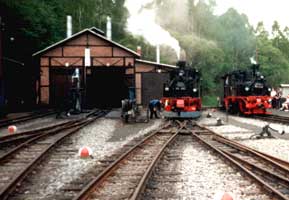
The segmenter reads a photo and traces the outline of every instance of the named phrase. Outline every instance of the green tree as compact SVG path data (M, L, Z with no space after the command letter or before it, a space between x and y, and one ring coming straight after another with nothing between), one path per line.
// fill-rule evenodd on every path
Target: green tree
M255 41L254 30L250 25L246 16L245 15L241 15L234 9L229 9L226 13L219 17L218 21L219 23L218 31L216 31L217 41L220 46L224 51L226 56L225 57L225 63L231 65L235 69L240 68L244 68L250 64L249 59L251 57L254 55L255 47Z
M272 27L272 32L273 38L269 38L269 33L266 31L262 22L259 22L255 31L257 41L258 55L258 62L261 63L261 68L267 78L268 82L274 86L278 86L280 83L289 81L287 74L289 73L289 63L287 58L282 51L283 46L287 39L282 37L285 35L280 31L280 27L276 21Z

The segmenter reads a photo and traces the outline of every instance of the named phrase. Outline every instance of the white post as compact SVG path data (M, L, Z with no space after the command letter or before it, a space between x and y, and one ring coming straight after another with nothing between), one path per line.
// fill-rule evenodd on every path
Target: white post
M71 37L72 33L72 18L69 14L67 17L67 38Z
M112 28L111 23L111 19L108 15L107 20L107 38L110 40L112 40Z
M91 66L90 53L90 48L85 48L85 67L87 67Z
M161 45L157 44L156 49L156 59L157 63L160 63L160 46Z

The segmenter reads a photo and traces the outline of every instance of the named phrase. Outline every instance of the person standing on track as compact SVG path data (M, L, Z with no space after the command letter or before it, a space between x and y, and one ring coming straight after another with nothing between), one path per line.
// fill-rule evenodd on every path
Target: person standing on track
M154 99L149 102L150 118L151 119L152 119L154 114L155 118L159 118L157 114L157 111L160 111L161 105L160 100Z

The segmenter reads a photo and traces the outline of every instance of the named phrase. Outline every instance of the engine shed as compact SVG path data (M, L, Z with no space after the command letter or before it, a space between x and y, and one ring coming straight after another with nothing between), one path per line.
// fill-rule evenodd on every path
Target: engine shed
M67 96L72 86L72 77L75 76L76 70L80 79L80 84L82 99L82 103L84 107L120 107L121 100L126 98L135 97L138 105L147 105L149 100L155 98L161 98L163 89L163 85L169 78L169 71L177 67L176 66L157 63L140 59L141 55L132 50L125 47L120 44L106 38L102 31L93 27L94 28L85 29L34 54L39 72L39 77L36 81L36 86L37 104L52 107L59 105Z

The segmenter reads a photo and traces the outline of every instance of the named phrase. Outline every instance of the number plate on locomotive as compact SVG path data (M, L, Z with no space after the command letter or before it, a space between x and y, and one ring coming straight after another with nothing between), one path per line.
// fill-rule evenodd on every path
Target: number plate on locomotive
M255 83L255 88L263 88L263 84L261 83Z

